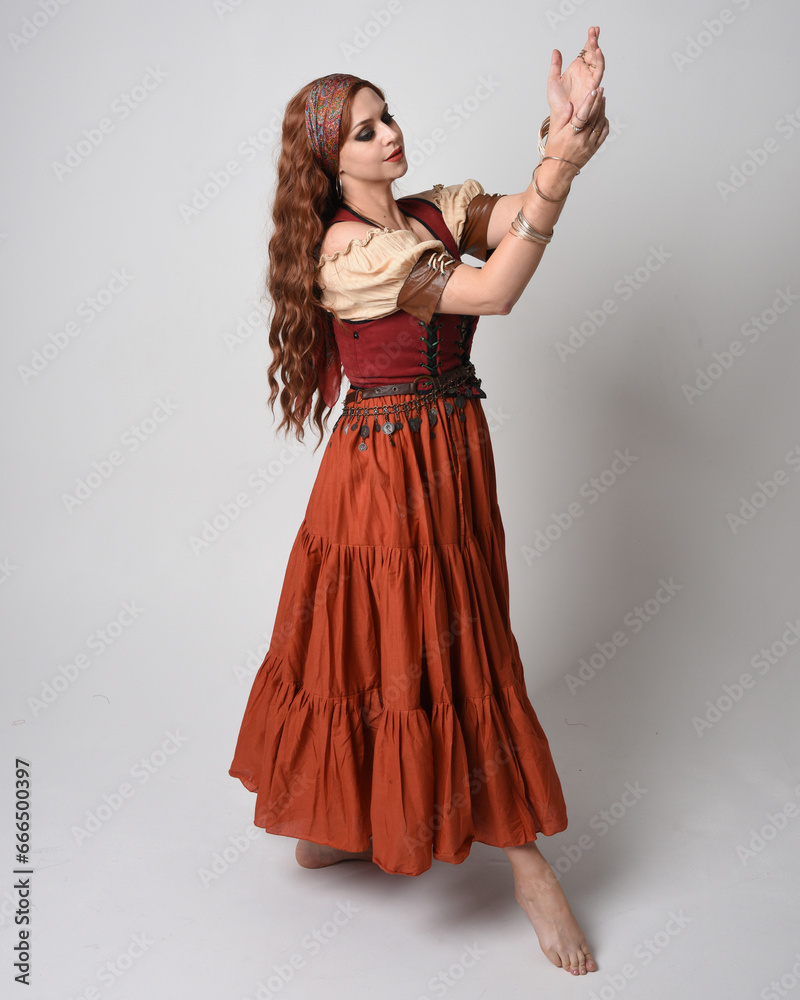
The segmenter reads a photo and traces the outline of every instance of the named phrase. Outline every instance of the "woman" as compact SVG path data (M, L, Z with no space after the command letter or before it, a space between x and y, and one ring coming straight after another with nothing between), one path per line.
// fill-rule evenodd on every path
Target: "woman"
M344 73L324 77L303 88L286 107L270 244L271 346L275 355L268 371L273 408L281 375L282 426L302 434L316 392L313 420L322 437L322 417L338 400L343 369L350 383L289 558L269 650L253 682L229 773L257 794L254 823L273 833L298 838L296 861L312 869L345 860L372 860L387 872L419 876L435 859L460 864L475 840L503 848L512 865L516 900L527 914L550 961L576 975L598 968L554 874L533 841L566 829L566 809L548 743L526 693L522 664L509 619L508 576L489 430L480 400L486 397L469 356L478 316L509 313L538 266L573 181L608 135L597 28L590 28L586 48L561 77L561 54L554 50L547 87L551 113L544 155L525 193L489 196L475 179L395 200L391 187L407 170L402 134L377 86ZM465 252L485 262L481 269L460 261Z

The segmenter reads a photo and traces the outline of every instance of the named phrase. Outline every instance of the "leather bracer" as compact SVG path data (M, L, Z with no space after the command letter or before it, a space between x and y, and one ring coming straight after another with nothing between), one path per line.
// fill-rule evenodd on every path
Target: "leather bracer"
M446 251L428 249L422 254L411 270L398 295L397 306L424 323L429 323L434 313L444 288L452 272L460 264Z
M470 201L459 247L459 254L468 254L484 262L488 260L494 249L487 249L487 235L489 222L494 206L502 196L498 194L484 194L476 196Z

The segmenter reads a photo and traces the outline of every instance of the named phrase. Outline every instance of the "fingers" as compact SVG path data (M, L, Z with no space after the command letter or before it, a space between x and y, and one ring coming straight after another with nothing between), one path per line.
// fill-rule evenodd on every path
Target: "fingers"
M560 117L557 122L553 122L551 111L551 127L556 125L560 128L565 127L571 120L575 112L575 109L573 103L569 101L564 106Z
M594 121L596 117L596 113L605 100L604 95L604 88L594 88L594 94L590 91L575 112L580 124L587 121Z
M551 58L551 64L548 78L548 82L556 82L560 79L562 67L562 54L558 49L554 49Z

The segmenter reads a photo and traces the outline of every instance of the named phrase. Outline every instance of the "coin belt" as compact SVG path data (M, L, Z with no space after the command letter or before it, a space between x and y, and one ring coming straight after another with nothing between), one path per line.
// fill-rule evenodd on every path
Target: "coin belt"
M360 436L358 451L367 451L367 441L372 431L386 434L392 446L396 447L393 435L407 426L414 433L419 433L423 424L422 411L426 410L430 438L434 438L438 415L437 409L429 405L441 396L454 398L445 398L444 408L448 419L456 410L462 423L467 419L464 411L468 398L486 398L486 393L480 388L481 380L473 375L457 379L450 383L444 383L428 391L423 391L402 402L390 404L376 403L370 406L355 406L345 402L345 407L333 427L332 434L343 420L342 434L354 433L354 437ZM477 388L477 393L465 394L460 390L467 385ZM372 429L368 422L360 423L362 419L366 420L371 413L374 419ZM383 414L383 422L378 421L378 414ZM405 422L400 418L401 411L405 417Z

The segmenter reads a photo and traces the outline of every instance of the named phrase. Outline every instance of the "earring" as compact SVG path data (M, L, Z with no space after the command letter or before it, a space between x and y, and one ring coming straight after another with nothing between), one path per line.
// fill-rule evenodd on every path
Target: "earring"
M342 187L341 178L339 174L337 174L335 180L335 190L337 198L341 201L343 200L343 191Z

